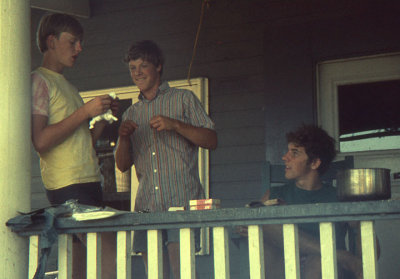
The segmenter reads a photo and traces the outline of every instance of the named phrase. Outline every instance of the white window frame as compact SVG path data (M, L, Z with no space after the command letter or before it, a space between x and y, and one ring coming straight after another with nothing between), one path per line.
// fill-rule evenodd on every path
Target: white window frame
M328 132L336 141L338 145L337 148L339 151L339 134L338 91L338 86L361 83L371 82L386 81L400 79L400 53L391 53L387 54L369 56L347 59L334 60L322 62L317 65L317 97L318 119L318 124ZM394 151L400 153L400 148L393 150L370 151L348 152L340 152L340 155L352 155L356 154L360 156L366 156L391 154ZM346 71L340 70L345 67Z

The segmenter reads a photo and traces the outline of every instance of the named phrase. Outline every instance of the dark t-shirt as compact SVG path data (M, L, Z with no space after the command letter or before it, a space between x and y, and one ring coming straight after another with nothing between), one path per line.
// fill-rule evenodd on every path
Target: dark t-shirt
M336 189L330 185L324 184L321 189L312 191L304 190L296 186L294 182L278 187L270 187L270 199L274 199L278 198L284 200L288 205L301 204L309 204L334 202L338 202L336 194ZM337 249L345 249L345 241L346 227L345 223L336 223L335 226L336 241ZM303 231L313 236L319 240L319 223L302 223L298 224L298 228Z

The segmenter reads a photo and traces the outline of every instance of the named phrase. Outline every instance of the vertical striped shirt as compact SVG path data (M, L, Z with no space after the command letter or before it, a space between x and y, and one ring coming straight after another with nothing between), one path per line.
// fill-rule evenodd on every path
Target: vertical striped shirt
M214 124L205 111L197 97L191 91L169 87L168 83L164 81L159 88L156 97L149 101L140 94L138 102L129 107L123 116L123 120L133 120L138 126L131 138L133 162L135 166L139 184L135 205L135 210L165 211L172 206L187 206L190 199L204 198L204 191L200 183L198 168L198 147L174 131L157 131L151 128L149 122L155 116L160 115L179 120L185 123L198 127L214 129Z

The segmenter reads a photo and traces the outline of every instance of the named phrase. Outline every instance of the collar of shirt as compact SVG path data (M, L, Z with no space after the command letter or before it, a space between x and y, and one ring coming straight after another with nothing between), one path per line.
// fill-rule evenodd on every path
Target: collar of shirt
M138 99L144 102L149 102L149 103L156 99L161 95L166 93L170 87L169 86L168 82L165 81L161 83L161 84L157 90L155 98L151 100L147 100L143 95L141 91L138 98L140 98Z

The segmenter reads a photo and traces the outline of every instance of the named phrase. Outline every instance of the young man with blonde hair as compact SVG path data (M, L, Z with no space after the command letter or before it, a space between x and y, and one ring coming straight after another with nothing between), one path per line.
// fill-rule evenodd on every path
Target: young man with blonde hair
M51 14L43 17L40 22L37 32L37 42L39 49L43 55L42 65L32 72L32 140L34 148L39 153L42 179L45 186L48 199L52 205L60 204L70 199L76 199L79 203L98 206L102 206L102 190L98 160L93 146L107 123L103 122L96 124L93 130L89 130L89 120L111 108L116 113L119 104L107 95L100 96L85 104L79 94L78 89L69 82L63 75L63 69L72 67L82 50L83 29L81 25L74 17L63 14ZM115 245L112 234L104 234L103 251L107 251L103 258L108 264L103 269L104 279L112 279L115 274ZM79 259L86 251L78 248L80 243L74 242L74 279L84 278L84 269L80 268L85 266L86 259Z

